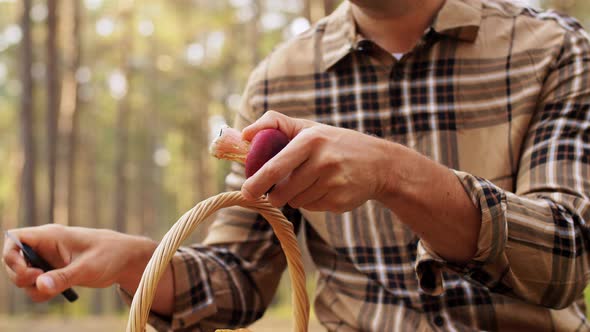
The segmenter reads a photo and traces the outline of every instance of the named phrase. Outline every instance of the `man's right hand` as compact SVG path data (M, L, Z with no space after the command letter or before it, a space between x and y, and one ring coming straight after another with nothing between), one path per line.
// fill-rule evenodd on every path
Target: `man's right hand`
M130 294L134 293L144 268L156 247L156 243L146 238L127 235L108 230L84 228L80 227L66 227L59 225L49 224L43 226L10 230L9 232L31 247L56 269L46 273L41 270L28 265L16 244L5 236L3 255L3 260L8 276L17 287L22 288L33 301L40 302L48 300L58 295L66 289L75 286L81 286L97 288L107 287L118 282Z

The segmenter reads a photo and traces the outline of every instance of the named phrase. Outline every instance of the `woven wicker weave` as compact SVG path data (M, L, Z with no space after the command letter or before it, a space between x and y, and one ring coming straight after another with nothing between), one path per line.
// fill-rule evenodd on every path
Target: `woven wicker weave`
M242 197L241 192L227 192L209 198L199 203L180 218L163 238L146 267L132 302L126 332L144 332L145 328L158 283L174 254L181 244L205 219L218 210L223 208L237 205L257 211L269 222L281 244L287 260L289 273L291 278L294 314L294 332L304 332L308 330L309 304L305 287L305 275L301 258L301 254L294 234L292 225L279 210L271 206L266 199L260 198L255 201L248 201Z

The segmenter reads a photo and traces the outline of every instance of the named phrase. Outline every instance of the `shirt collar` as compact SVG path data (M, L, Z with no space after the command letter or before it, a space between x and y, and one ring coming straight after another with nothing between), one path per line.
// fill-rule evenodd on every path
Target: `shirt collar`
M436 32L468 42L472 42L476 39L482 19L482 4L481 0L447 0L441 9L434 20L432 27Z
M352 15L350 3L345 0L331 15L326 18L324 28L325 30L321 41L322 45L322 51L323 69L325 70L331 67L354 49L357 42L361 39L357 32L355 23ZM476 39L482 19L482 5L481 0L446 0L436 17L431 27L437 33L468 42L472 42Z

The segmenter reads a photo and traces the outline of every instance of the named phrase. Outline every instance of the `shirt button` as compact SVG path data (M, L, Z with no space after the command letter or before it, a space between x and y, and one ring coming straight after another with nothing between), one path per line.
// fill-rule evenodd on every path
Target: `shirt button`
M436 315L433 320L435 325L439 327L442 327L443 323L444 325L444 320L442 316L438 315Z

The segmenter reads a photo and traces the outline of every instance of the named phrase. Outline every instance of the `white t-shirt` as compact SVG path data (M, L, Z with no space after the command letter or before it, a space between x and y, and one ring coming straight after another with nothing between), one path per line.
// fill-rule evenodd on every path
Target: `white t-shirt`
M398 61L402 58L404 54L402 53L392 53L393 57L397 59L395 60L399 60Z

